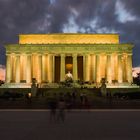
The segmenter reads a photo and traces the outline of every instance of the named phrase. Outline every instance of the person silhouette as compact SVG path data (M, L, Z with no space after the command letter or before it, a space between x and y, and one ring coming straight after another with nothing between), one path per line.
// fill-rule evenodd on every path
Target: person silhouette
M65 107L66 109L65 101L63 97L60 97L58 104L58 113L57 120L60 121L60 119L63 123L65 119Z
M56 116L57 102L56 95L54 93L54 96L50 99L49 103L50 111L50 121L53 122L51 121L55 122L56 120Z

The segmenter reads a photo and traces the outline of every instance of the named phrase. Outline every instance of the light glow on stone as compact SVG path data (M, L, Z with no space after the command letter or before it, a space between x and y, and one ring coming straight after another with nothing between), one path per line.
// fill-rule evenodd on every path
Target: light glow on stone
M119 35L117 34L79 34L81 33L77 34L73 34L71 33L65 34L61 34L57 33L59 34L23 34L19 35L19 44L118 44L119 42Z

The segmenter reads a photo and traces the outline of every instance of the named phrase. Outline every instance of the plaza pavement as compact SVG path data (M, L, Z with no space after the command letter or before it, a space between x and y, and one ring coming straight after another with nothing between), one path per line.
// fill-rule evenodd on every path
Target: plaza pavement
M64 122L57 122L59 121L54 122L54 121L50 122L49 115L49 110L29 110L25 109L21 110L21 109L17 110L17 109L12 110L12 109L6 110L8 109L2 109L0 112L0 140L140 140L140 109L130 109L126 110L126 109L121 110L117 109L118 110L105 109L97 110L99 109L93 110L76 110L66 111L66 118Z

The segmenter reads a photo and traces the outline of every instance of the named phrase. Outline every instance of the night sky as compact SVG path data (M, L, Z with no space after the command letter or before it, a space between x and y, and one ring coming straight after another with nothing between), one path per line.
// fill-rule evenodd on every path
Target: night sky
M119 33L120 37L121 43L129 42L135 44L135 47L133 51L133 66L140 66L140 0L0 0L0 64L5 65L5 53L4 44L11 43L18 43L18 34L31 33L78 33Z

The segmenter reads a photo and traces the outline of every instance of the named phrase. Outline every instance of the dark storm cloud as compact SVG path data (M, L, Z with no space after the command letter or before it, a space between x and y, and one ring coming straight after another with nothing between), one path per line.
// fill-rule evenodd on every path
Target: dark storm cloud
M135 16L136 20L129 22L126 23L119 26L121 31L122 31L122 41L123 39L126 43L126 41L133 42L135 46L134 50L133 51L133 56L134 64L135 66L139 65L140 66L140 39L140 12L139 8L140 2L139 0L123 0L122 3L124 4L124 8L128 11L133 15Z
M77 25L78 25L80 29L80 27L87 28L87 22L93 20L97 15L97 9L101 7L100 6L102 0L83 0L56 0L54 4L50 6L51 19L51 23L52 23L50 28L50 32L63 32L63 29L64 25L68 23L70 17L73 16Z
M133 55L134 65L137 66L139 65L140 67L140 61L139 63L140 58L140 54L139 56L140 50L140 42L139 38L140 32L140 15L139 11L135 10L138 8L135 9L135 6L136 8L138 3L140 3L136 0L137 1L130 1L130 3L127 1L123 1L126 9L128 11L136 17L136 20L127 22L125 24L121 24L119 25L118 23L118 30L120 30L121 36L121 41L124 42L130 42L134 43L135 46L133 50Z
M1 9L0 16L0 29L1 33L0 35L1 39L5 39L5 38L11 41L13 41L13 38L11 38L11 34L12 35L24 32L28 32L33 31L32 26L36 22L37 22L43 18L44 18L46 12L49 5L49 1L47 0L0 0L0 11Z
M4 58L5 52L3 45L5 43L13 43L17 42L18 38L18 34L23 33L35 33L38 25L36 24L41 24L41 22L45 15L48 9L49 4L49 0L0 0L0 63L3 64L5 63L5 56Z
M51 25L55 25L56 26L51 26L50 31L51 32L63 32L63 29L64 25L68 23L71 16L73 16L74 22L75 22L73 26L76 24L76 32L81 32L102 33L119 33L120 35L121 42L131 42L135 44L135 46L133 54L134 64L135 66L140 64L139 62L140 58L139 54L140 50L140 43L139 39L140 31L140 21L139 16L140 18L140 12L139 7L140 1L138 0L113 0L115 1L109 0L104 0L106 1L98 0L60 0L56 0L51 10L53 11L52 14L53 19L54 19ZM68 24L67 28L69 28L70 24ZM82 28L84 30L79 30Z
M139 5L140 4L139 0L129 0L131 1L126 0L122 0L122 3L124 3L125 8L129 11L133 13L135 15L139 17L140 16L140 12Z
M140 31L139 27L140 23L140 12L139 8L140 2L139 0L97 0L0 0L0 10L1 8L0 17L0 44L5 43L12 43L18 41L18 34L23 33L50 33L65 32L100 33L120 33L121 42L132 42L136 45L134 49L134 64L135 66L140 64L139 62L140 56L139 57L140 47L140 40L139 42ZM0 49L0 63L4 64L3 60L4 58L5 52L1 44Z

